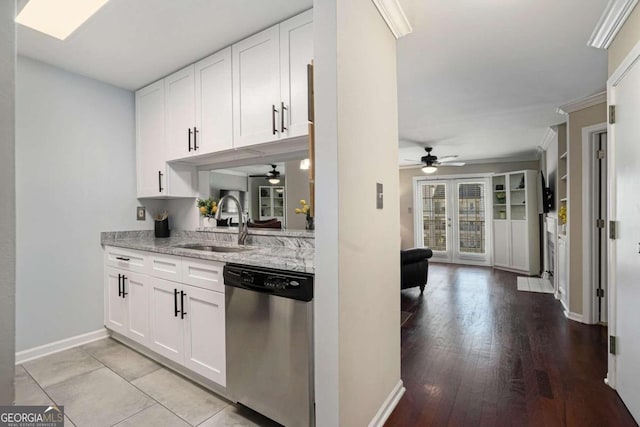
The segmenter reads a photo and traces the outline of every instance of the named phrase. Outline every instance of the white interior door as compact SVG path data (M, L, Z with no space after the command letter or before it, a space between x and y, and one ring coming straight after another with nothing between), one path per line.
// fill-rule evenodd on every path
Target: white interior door
M609 137L614 136L610 142L610 177L614 179L609 218L616 221L616 238L611 241L611 265L613 272L612 284L616 287L610 298L610 308L614 308L615 322L613 334L617 337L615 364L615 387L629 410L636 420L640 420L640 332L638 328L638 303L640 299L640 282L638 278L638 264L640 260L640 207L637 196L640 192L640 125L637 119L640 108L640 61L636 60L612 87L610 99L616 107L616 122L610 128ZM617 71L611 78L615 79L619 75Z
M417 227L416 240L417 246L430 248L433 252L433 256L434 260L448 262L452 262L451 237L451 220L450 185L448 181L443 181L432 180L419 182L417 187L418 195L417 199L418 205L416 223Z

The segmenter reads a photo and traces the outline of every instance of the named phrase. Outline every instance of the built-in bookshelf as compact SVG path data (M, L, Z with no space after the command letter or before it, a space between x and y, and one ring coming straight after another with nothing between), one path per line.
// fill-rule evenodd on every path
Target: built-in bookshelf
M569 186L569 158L566 134L566 127L560 126L558 134L558 160L557 175L559 178L557 184L557 193L556 195L557 205L556 209L559 211L563 206L568 211L568 200L569 194L568 190ZM558 216L558 226L559 234L566 235L566 227L562 227L562 222Z

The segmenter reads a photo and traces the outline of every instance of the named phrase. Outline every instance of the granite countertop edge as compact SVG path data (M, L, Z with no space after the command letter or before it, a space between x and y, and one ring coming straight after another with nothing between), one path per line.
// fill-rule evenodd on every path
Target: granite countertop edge
M246 246L252 250L242 252L212 252L181 248L175 246L193 243L203 243L203 241L190 238L178 237L160 238L109 238L103 235L101 239L101 245L152 252L163 254L229 263L270 268L311 274L315 273L313 248L290 248L274 246ZM237 246L224 242L215 242L215 246Z

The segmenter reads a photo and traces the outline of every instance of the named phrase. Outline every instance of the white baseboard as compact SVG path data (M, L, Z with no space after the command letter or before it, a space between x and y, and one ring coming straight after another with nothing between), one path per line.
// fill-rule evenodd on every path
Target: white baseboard
M400 379L394 388L384 402L374 417L369 424L369 427L382 427L395 408L399 401L402 396L406 390L401 379Z
M580 323L584 323L583 320L583 315L581 314L574 313L567 310L564 310L565 317L569 319Z
M108 337L109 335L106 329L103 328L95 331L79 335L22 351L16 353L15 360L16 365L20 364L49 355L65 350L92 342Z

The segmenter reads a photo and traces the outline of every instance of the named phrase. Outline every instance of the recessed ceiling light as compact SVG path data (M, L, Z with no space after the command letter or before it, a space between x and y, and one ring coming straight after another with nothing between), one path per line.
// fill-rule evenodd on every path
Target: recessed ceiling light
M105 4L109 0L30 0L18 15L15 20L16 22L61 40L64 40Z

